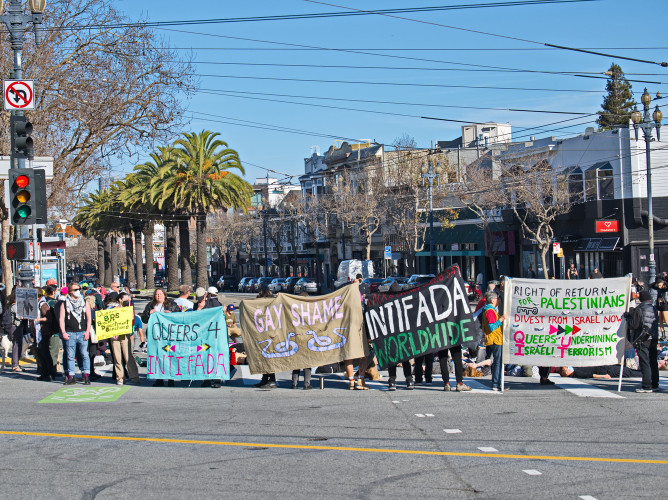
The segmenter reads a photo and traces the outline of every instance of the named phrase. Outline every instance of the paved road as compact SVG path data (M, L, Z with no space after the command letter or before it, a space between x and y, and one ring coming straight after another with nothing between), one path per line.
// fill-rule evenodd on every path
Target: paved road
M290 390L287 373L279 375L279 389L268 391L251 388L252 380L237 379L220 389L191 387L179 382L175 388L130 387L114 402L37 403L62 388L61 384L35 382L30 372L18 375L5 371L0 377L0 391L3 400L0 433L4 461L2 491L5 498L89 499L94 498L360 498L549 498L596 499L664 496L668 465L666 422L668 393L635 394L636 381L625 381L621 394L616 394L616 381L592 381L568 387L543 387L533 379L509 378L510 392L500 394L489 391L489 379L468 380L477 388L473 393L443 393L438 385L388 393L382 383L371 383L371 391L349 391L339 375L328 376L325 390ZM102 396L118 388L107 379L90 387Z

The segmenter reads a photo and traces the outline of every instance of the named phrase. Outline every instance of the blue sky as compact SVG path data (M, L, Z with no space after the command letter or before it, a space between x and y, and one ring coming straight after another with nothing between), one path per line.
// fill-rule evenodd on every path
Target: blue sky
M579 72L601 76L613 62L619 63L629 79L658 83L632 83L637 102L646 85L651 93L667 93L668 67L544 47L543 43L593 49L613 55L668 62L668 40L663 28L653 20L666 20L668 1L655 0L636 5L625 0L600 0L587 2L475 8L396 15L416 21L377 15L181 26L157 30L173 47L192 51L200 90L187 103L190 131L215 130L240 154L249 181L267 175L295 183L314 145L324 153L335 139L371 139L388 145L404 134L413 137L421 147L460 136L461 123L419 118L425 116L464 121L512 123L514 140L551 136L563 137L580 134L596 117L540 112L516 112L509 109L587 113L598 112L605 90L605 79L539 73L528 71ZM117 8L131 19L167 21L347 11L346 7L365 10L490 3L495 0L363 0L329 0L330 6L302 0L248 0L244 2L200 0L117 0ZM490 66L523 71L488 71ZM304 50L305 46L331 50ZM131 160L139 164L145 156Z

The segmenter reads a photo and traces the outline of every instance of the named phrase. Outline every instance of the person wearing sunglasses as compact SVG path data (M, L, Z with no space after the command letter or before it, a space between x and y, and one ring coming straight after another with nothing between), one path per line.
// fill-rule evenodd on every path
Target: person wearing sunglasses
M75 376L75 366L76 352L79 352L80 369L83 375L83 385L90 385L90 360L88 354L88 340L90 335L92 320L92 316L90 307L82 295L81 286L76 282L71 282L68 287L59 319L61 335L64 349L67 355L67 374L64 385L72 385L77 383Z

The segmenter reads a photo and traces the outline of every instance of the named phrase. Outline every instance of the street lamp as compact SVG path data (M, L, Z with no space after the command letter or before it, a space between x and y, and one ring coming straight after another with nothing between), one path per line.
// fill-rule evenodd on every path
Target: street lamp
M433 187L434 183L438 183L439 174L434 172L432 161L428 159L428 169L426 173L422 173L423 185L428 182L429 187L428 191L429 199L429 215L430 237L430 257L429 270L430 274L435 274L434 243L434 232L433 209ZM437 151L430 151L429 155L433 154ZM438 162L436 166L440 166ZM424 163L423 165L423 172L424 170Z
M646 162L647 193L648 201L648 222L649 266L649 284L656 282L656 264L654 252L653 208L651 176L650 143L654 140L652 137L652 129L656 129L657 140L660 140L660 135L661 121L663 116L658 105L656 107L654 112L650 118L650 109L651 97L646 88L641 97L641 101L643 105L643 115L635 106L631 116L635 132L635 138L638 142L638 129L642 129L645 142Z

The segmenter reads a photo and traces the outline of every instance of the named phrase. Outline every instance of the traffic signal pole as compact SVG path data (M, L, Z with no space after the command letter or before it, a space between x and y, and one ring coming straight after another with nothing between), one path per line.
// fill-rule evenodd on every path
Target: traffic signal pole
M22 53L26 31L30 22L32 24L36 45L40 46L40 35L42 20L42 12L46 2L34 0L28 1L32 14L25 13L22 0L9 0L4 14L0 16L0 20L6 27L8 31L13 55L13 78L19 80L23 79L22 64ZM10 154L10 180L18 178L11 170L18 169L26 169L26 159L29 160L29 170L33 171L33 175L28 176L33 184L31 190L27 191L33 195L32 206L36 209L37 196L41 196L42 190L37 195L34 172L32 166L33 155L31 134L32 126L27 120L22 109L10 110L10 130L12 146ZM26 242L30 240L29 225L32 225L33 233L33 262L39 261L36 225L37 210L35 210L29 218L22 223L9 221L17 226L18 240ZM19 275L19 279L26 285L30 286L33 278ZM46 209L44 212L42 222L46 222ZM21 201L12 199L9 204ZM1 9L4 2L0 0L0 11ZM10 214L15 208L10 206Z

